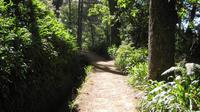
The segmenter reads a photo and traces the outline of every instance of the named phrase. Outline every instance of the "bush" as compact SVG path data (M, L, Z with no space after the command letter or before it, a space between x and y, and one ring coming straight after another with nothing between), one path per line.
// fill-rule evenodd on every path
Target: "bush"
M128 45L121 45L117 51L116 54L117 54L115 60L116 60L115 64L121 69L126 72L128 72L126 71L130 68L128 67L132 67L139 63L147 61L146 58L147 60L147 50L144 48L138 48L138 49L131 47L131 44L126 44Z
M110 46L112 47L108 47L108 53L110 57L111 55L111 58L115 58L117 53L117 47L114 45Z
M0 106L0 112L27 112L31 110L33 112L44 111L50 110L56 106L60 100L65 100L66 95L71 93L71 89L76 78L77 77L84 73L82 67L84 65L80 65L80 61L77 57L77 50L75 42L75 38L70 35L66 30L63 25L59 22L54 14L54 11L50 9L44 4L38 0L0 0L0 38Z
M132 63L130 63L131 58L131 54L134 53L133 47L131 47L131 44L127 44L129 45L121 45L116 52L117 56L116 54L115 63L121 70L122 70L126 72L127 67L131 66Z
M134 86L141 87L147 84L148 80L147 82L147 71L148 71L147 69L148 67L146 62L142 62L144 63L139 63L134 66L133 66L128 69L129 77L129 84L133 85Z
M166 111L179 112L183 112L200 111L200 80L197 76L196 78L197 75L187 75L185 70L183 70L182 73L182 75L177 75L173 82L161 82L151 81L147 87L146 94L147 92L147 94L143 102L143 105L142 110L146 112L152 111L155 112Z
M115 57L115 64L123 71L129 75L129 84L134 85L132 86L142 87L140 86L146 84L147 80L147 50L144 48L139 48L137 49L131 46L132 44L130 43L128 44L122 44L118 49L114 46L113 46L108 49L108 53L112 56L110 57Z

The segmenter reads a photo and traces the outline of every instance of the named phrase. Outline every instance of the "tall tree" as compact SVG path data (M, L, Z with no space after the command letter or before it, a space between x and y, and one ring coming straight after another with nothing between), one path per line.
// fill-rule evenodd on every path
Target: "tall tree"
M160 75L161 73L170 67L174 65L175 45L175 31L177 16L175 7L176 1L177 0L150 0L150 4L149 11L150 9L149 28L149 45L148 43L149 49L149 78L155 80L163 80L163 79Z
M82 26L83 12L83 0L79 0L78 3L78 20L77 24L78 22L77 36L77 43L80 49L82 49Z
M121 24L118 18L117 12L118 14L119 10L117 7L117 1L115 0L108 0L109 4L109 7L111 16L112 16L116 17L111 21L111 30L110 28L111 32L110 31L111 35L110 33L111 39L111 44L116 44L114 45L119 46L121 44L120 35L119 36L120 32L119 29L121 26Z
M71 10L72 10L71 5L72 1L70 0L68 0L68 8L69 12L68 10L68 16L69 20L68 25L69 29L71 29L71 21L72 23L71 15L72 17Z

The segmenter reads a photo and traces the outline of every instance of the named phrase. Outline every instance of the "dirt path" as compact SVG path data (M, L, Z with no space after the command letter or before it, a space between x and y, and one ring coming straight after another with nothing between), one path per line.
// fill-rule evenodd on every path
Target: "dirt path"
M141 92L139 92L128 86L127 81L127 76L123 75L122 73L118 71L114 65L114 61L107 61L102 58L97 56L93 54L89 54L89 59L91 59L94 70L92 73L90 73L86 81L80 91L80 93L75 101L75 102L78 106L78 108L79 112L137 112L137 109L139 105L139 100L141 96Z

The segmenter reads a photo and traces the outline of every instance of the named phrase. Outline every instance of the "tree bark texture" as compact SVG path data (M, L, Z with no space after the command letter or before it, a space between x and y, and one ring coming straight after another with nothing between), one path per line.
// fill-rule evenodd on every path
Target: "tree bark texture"
M160 75L163 72L167 69L174 65L175 45L175 34L176 20L177 16L175 8L175 0L150 0L150 6L149 10L150 15L149 22L149 45L148 43L149 51L149 78L153 80L165 80L166 76L165 78Z

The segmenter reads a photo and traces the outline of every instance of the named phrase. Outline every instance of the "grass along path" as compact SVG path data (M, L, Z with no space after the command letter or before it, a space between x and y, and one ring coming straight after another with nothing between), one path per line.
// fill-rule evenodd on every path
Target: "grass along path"
M80 112L137 112L138 110L139 104L142 94L142 92L137 91L130 87L127 83L127 76L123 75L119 70L118 71L114 65L114 61L107 61L101 57L98 56L94 54L86 54L89 58L91 60L93 67L94 65L94 70L88 76L86 81L83 85L78 96L73 103L77 106L77 110Z

